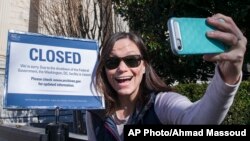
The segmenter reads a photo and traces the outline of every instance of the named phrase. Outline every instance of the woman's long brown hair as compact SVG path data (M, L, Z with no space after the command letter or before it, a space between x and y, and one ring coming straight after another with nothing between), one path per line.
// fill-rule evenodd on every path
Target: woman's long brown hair
M114 34L107 41L104 45L101 51L99 58L99 63L97 67L96 74L96 88L98 92L104 95L105 101L106 110L106 114L109 115L113 114L118 106L120 105L116 91L113 89L108 80L107 77L105 70L104 61L105 63L105 58L108 58L116 41L126 38L130 40L136 44L140 51L141 55L142 55L145 66L145 73L143 76L142 83L141 81L139 92L140 92L139 99L142 105L148 101L150 93L154 92L156 93L162 91L171 91L171 87L167 86L160 78L152 67L150 63L149 58L147 53L147 49L141 37L136 35L135 33L129 32L131 33L123 32L119 32Z

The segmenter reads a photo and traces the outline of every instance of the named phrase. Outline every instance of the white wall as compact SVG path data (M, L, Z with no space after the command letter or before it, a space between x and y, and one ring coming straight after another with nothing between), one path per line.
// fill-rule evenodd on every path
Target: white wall
M2 99L3 95L4 85L5 63L6 59L7 39L7 34L9 29L17 30L22 31L28 31L29 23L29 18L30 0L0 0L0 116L3 117L10 116L14 116L19 113L17 112L10 112L2 109ZM3 122L0 118L0 123Z
M10 29L20 30L23 31L28 31L29 17L30 0L1 0L0 3L0 20L1 18L0 25L0 48L1 52L0 53L1 56L5 56L6 48L7 31Z

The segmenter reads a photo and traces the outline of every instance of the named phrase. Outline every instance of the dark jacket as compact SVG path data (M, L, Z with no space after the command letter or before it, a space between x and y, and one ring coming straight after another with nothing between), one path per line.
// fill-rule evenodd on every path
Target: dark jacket
M115 122L112 117L108 116L109 117L105 116L104 110L93 110L89 111L91 114L94 130L96 137L98 141L119 141L121 140L119 135L117 129ZM155 94L152 93L150 98L147 104L138 111L133 113L129 120L127 124L161 124L155 112L154 107L155 98Z

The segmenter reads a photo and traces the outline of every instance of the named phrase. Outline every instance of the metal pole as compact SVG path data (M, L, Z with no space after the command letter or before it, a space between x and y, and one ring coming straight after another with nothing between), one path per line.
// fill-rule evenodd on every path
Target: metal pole
M81 110L73 110L73 122L74 132L78 134L86 134L86 129L84 127L84 123L83 114Z
M68 141L69 139L69 129L68 125L64 123L60 123L59 121L60 111L59 107L56 107L55 112L55 122L53 123L49 123L46 127L45 131L48 136L48 141Z

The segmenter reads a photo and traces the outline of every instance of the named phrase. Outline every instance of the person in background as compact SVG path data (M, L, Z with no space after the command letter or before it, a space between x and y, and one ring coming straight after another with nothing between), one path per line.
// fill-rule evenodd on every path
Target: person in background
M234 99L236 93L241 82L242 76L242 68L247 41L243 34L231 18L222 14L216 14L207 18L207 22L219 30L207 32L207 37L219 40L230 47L229 51L219 54L204 55L203 59L207 61L216 62L215 73L211 82L208 86L206 91L202 98L195 102L191 102L187 97L175 92L161 80L152 67L147 52L146 48L141 37L133 33L120 32L112 35L103 47L100 55L99 62L96 73L96 88L98 92L104 95L106 108L103 110L88 110L86 116L87 132L89 141L102 140L106 140L110 141L114 140L123 141L123 129L125 124L169 124L174 125L179 124L183 125L202 124L220 124L224 119ZM217 19L222 19L226 22L221 22Z

